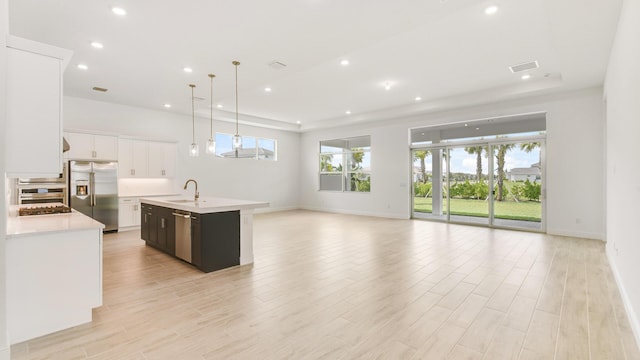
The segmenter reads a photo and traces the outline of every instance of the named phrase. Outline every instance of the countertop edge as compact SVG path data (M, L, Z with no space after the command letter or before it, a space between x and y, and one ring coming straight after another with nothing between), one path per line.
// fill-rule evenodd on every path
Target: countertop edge
M10 216L7 218L6 235L6 239L33 236L38 236L48 234L69 232L96 229L103 230L105 225L73 209L72 212L67 214L37 215L25 217L15 216Z
M189 204L170 202L177 200L189 200L179 195L178 197L152 198L141 197L139 202L162 207L202 214L220 212L242 210L269 207L269 203L265 202L251 201L234 199L211 197L204 197L200 199L197 207Z

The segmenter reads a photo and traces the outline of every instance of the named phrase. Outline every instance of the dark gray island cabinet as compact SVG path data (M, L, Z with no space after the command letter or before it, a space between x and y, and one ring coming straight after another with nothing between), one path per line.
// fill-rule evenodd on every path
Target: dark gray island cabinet
M206 197L195 201L189 199L168 197L164 198L141 199L141 237L147 245L190 263L203 272L210 272L234 266L253 263L252 217L254 208L269 206L267 203L230 199Z

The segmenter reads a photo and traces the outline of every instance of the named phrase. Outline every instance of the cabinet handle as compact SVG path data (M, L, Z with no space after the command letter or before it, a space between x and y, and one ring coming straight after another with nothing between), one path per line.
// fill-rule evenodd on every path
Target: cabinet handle
M95 158L97 157L97 153L94 149L94 151L92 151L92 157Z
M166 174L166 172L163 168L162 173L162 175L165 176Z
M146 225L147 221L147 215L145 212L144 217L144 222Z
M163 228L164 230L165 226L165 218L161 218L161 228Z
M134 205L134 206L133 210L136 211L138 211L138 205Z

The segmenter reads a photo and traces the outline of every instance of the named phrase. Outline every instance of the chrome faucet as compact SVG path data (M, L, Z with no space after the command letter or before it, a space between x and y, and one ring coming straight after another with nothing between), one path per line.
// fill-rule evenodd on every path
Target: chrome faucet
M194 201L196 201L197 202L199 198L198 185L197 181L193 179L189 179L185 182L184 189L185 191L189 182L193 182L195 184L195 188Z

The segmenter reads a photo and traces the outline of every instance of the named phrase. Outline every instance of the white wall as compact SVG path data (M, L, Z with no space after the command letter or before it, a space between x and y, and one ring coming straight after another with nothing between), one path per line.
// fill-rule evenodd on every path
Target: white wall
M304 133L301 140L301 155L303 159L301 171L301 206L308 209L400 218L408 218L410 214L410 155L408 143L408 129L413 127L542 111L547 111L547 227L548 233L602 239L604 235L604 195L603 178L602 89L594 88L568 94L554 95L466 108L403 119L394 119L384 122L320 130ZM371 134L372 152L372 169L371 194L318 192L318 153L320 140Z
M71 97L64 97L64 129L88 130L137 137L144 139L178 141L178 150L176 174L176 191L183 192L182 186L188 178L192 178L198 180L200 196L214 196L263 201L270 202L270 207L267 211L298 208L298 194L299 134L297 133L240 125L240 134L277 139L278 161L258 161L251 159L229 159L206 156L204 152L204 146L209 135L210 127L209 119L196 118L196 140L200 145L201 153L199 157L192 158L187 155L192 135L191 116L172 113ZM235 133L235 124L223 122L214 121L214 132ZM194 189L190 187L184 194L192 195Z
M6 123L6 71L7 67L6 52L6 38L8 34L8 0L0 0L0 103L0 145L0 176L0 188L5 195L5 147L6 141L4 140ZM6 300L4 295L6 294L5 285L5 247L6 225L6 207L7 201L3 198L0 202L0 295L0 335L0 360L8 360L10 357L9 343L7 338L6 325Z
M613 49L611 55L606 80L607 116L606 125L606 143L607 165L606 169L607 219L607 252L627 309L637 341L640 345L640 281L637 276L640 271L640 238L638 230L638 204L640 204L640 160L638 156L638 144L640 132L640 47L638 36L640 32L640 0L625 0L623 6Z

